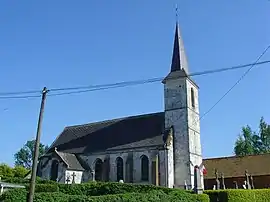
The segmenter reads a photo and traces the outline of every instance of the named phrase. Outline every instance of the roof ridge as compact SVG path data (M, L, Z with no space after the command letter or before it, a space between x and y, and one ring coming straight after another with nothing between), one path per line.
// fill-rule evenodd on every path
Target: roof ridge
M270 153L266 153L262 154L253 154L241 156L234 155L236 156L230 156L216 157L205 158L202 160L209 160L220 159L224 159L239 158L243 158L255 156L263 156L270 155Z
M161 114L165 112L160 111L162 112L156 112L144 114L134 115L124 117L120 117L116 118L103 120L94 122L84 123L86 124L80 124L67 126L63 129L65 130L66 129L77 127L89 125L94 124L99 124L110 121L116 121L126 119L137 118L141 118L145 116L146 117L150 115Z

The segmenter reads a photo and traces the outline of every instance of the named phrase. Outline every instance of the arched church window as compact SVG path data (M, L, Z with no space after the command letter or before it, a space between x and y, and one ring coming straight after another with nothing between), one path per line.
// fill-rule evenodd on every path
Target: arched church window
M101 181L102 179L103 164L102 160L98 158L97 160L96 158L95 167L95 180L97 181Z
M57 181L58 176L58 172L59 162L57 160L53 160L51 167L51 173L50 177L51 175L50 179L53 181Z
M195 101L194 90L195 89L191 88L191 101L193 109L195 106Z
M147 156L143 155L141 158L141 180L144 181L148 181L149 179L149 160Z
M117 179L118 183L120 180L124 180L123 177L124 173L123 172L123 159L120 157L119 156L116 160L117 168Z

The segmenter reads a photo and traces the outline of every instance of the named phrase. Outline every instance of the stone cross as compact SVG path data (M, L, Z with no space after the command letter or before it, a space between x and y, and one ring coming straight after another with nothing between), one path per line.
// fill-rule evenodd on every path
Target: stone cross
M72 177L72 184L76 183L75 182L75 176L76 176L75 172L73 172Z
M70 176L68 175L66 179L67 184L69 184L70 180Z
M237 189L238 189L238 186L237 181L234 181L233 184L234 184L234 188Z
M220 188L220 182L218 178L218 173L217 169L215 169L215 173L216 183L216 190L219 190Z
M221 187L222 189L226 189L225 185L224 174L225 173L221 173L222 186Z
M246 189L251 189L250 183L249 180L249 175L247 170L245 170L246 184Z
M251 187L253 189L255 189L254 184L253 177L254 176L250 175Z
M201 183L201 179L200 170L198 165L197 164L194 168L194 190L196 194L202 194L203 192L202 184Z

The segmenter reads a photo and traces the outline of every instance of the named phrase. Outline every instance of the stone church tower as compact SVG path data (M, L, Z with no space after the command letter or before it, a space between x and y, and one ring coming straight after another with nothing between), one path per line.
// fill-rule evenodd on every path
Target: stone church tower
M173 53L170 73L168 75L163 81L164 87L165 111L165 127L168 128L173 127L174 135L174 187L182 187L186 184L191 188L194 183L194 166L196 165L200 166L202 162L202 157L200 137L200 122L199 118L198 87L194 81L188 76L189 70L186 56L183 42L178 24L176 24Z

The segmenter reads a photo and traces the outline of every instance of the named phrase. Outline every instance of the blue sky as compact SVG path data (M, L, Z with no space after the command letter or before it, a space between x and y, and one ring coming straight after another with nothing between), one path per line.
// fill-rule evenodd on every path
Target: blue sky
M83 0L79 1L64 0L52 1L14 1L2 0L0 4L0 92L34 90L45 87L52 88L111 83L165 76L169 72L174 37L175 17L175 3L179 3L179 20L191 72L223 68L254 62L270 42L270 2L266 0L210 1L176 1L147 0L129 1L122 0L114 1ZM46 144L50 144L66 125L79 124L125 116L163 111L163 85L159 83L80 94L47 98L41 141ZM240 132L243 125L249 124L256 130L261 115L270 123L269 92L270 65L266 64L253 69L234 90L206 116L201 121L201 135L204 157L226 156L232 154L234 142ZM26 141L35 137L40 103L40 99L29 99L27 100L0 100L0 152L0 161L13 165L13 154L21 148ZM193 77L200 87L200 111L202 115L236 82L246 69L242 69L229 72ZM270 51L261 59L270 61Z

